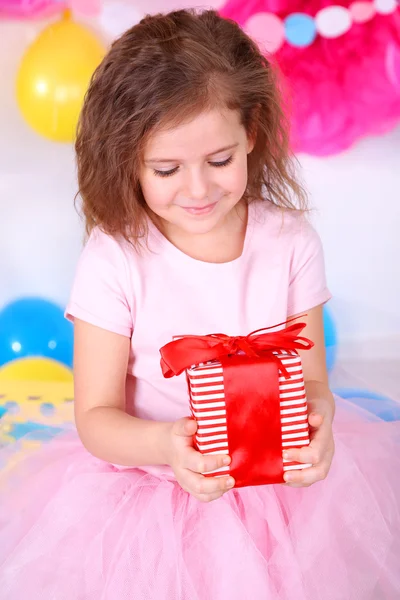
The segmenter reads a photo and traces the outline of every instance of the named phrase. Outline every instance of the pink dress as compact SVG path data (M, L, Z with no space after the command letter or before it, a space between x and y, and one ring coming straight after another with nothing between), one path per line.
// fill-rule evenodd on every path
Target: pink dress
M280 485L263 486L233 490L208 505L199 502L182 490L167 467L122 468L96 459L86 452L74 431L58 439L54 439L7 476L0 490L0 599L6 600L247 600L397 600L400 596L400 422L385 422L339 398L335 423L336 455L328 478L308 488L295 489ZM251 204L243 255L227 264L204 263L187 257L167 241L154 227L150 227L149 248L138 252L122 240L94 231L81 257L67 315L132 338L126 392L127 411L137 416L157 420L175 420L190 413L184 376L164 380L160 370L159 349L175 335L221 332L237 336L284 321L288 316L301 313L330 299L325 280L323 256L319 237L302 216L282 212L266 202Z

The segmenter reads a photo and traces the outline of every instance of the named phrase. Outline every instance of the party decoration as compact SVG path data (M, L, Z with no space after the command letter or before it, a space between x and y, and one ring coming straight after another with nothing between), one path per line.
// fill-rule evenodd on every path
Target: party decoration
M317 34L316 26L314 20L308 15L300 13L294 13L285 19L285 33L286 39L292 46L301 47L309 46L314 40Z
M42 18L54 15L68 8L72 11L74 15L78 14L85 17L92 17L100 15L112 5L117 5L115 11L112 9L114 23L106 31L110 33L115 29L118 20L118 29L124 24L124 31L135 23L129 20L123 21L123 17L131 14L130 8L133 3L129 0L4 0L0 0L0 17L29 19L30 18ZM141 18L150 12L154 14L157 13L186 8L199 8L199 0L175 0L168 2L164 0L134 0L134 9ZM218 10L225 4L225 0L208 0L206 6ZM106 23L106 19L101 20Z
M371 2L361 1L359 2L354 2L349 6L349 10L351 14L351 17L354 23L365 23L371 20L375 16L376 10L374 4Z
M393 128L400 120L400 107L397 52L400 48L400 3L395 0L355 0L345 4L312 0L297 6L281 0L254 0L247 2L240 0L210 0L207 5L219 11L221 15L234 20L256 40L263 52L271 58L276 55L291 92L292 146L295 151L320 156L336 154L345 150L363 136L382 134ZM65 75L66 67L57 70L56 63L61 50L51 51L59 42L48 39L49 51L43 52L45 59L27 58L33 53L34 43L23 62L28 62L29 77L21 66L18 82L25 81L25 88L18 96L24 117L35 130L51 139L70 141L74 138L77 119L84 89L99 59L94 60L99 44L91 36L90 61L85 50L65 51L70 65L78 57L79 68L73 69L70 78ZM176 0L172 6L164 0L154 0L151 5L145 0L113 0L102 3L98 0L0 0L0 14L27 18L68 8L74 12L87 16L97 15L97 21L108 41L114 39L140 20L149 11L154 13L174 8L199 6L197 0ZM80 78L84 64L88 67L83 84ZM92 35L88 30L75 24L87 37ZM75 85L77 76L83 85ZM68 95L73 89L77 92L76 96ZM85 59L79 64L81 55Z
M2 417L0 421L0 446L4 446L19 440L24 443L22 450L26 451L37 447L36 442L41 442L73 427L74 419L73 388L72 382L38 381L21 381L0 380L0 413Z
M17 441L28 436L30 440L40 441L43 442L48 441L57 435L63 432L64 428L50 426L30 421L26 421L23 423L14 423L11 425L3 425L3 434L6 433L11 440L9 441Z
M85 94L92 74L104 55L104 48L92 32L72 20L67 10L63 19L46 27L25 53L17 77L17 98L20 109L28 124L38 133L54 141L69 142L74 141L79 114Z
M316 28L319 34L323 37L328 39L332 38L336 38L342 35L348 31L352 25L351 12L342 6L331 6L325 8L318 12L315 18Z
M72 366L73 344L73 326L65 319L61 308L49 301L38 298L24 298L8 304L0 313L0 365L25 357L46 357L60 362L70 367Z
M348 8L334 4L316 11L315 15L297 12L292 13L283 18L274 13L267 11L256 11L257 5L269 4L260 0L253 3L254 12L249 11L250 15L245 18L246 8L240 10L236 0L230 1L221 11L223 15L235 19L243 26L247 33L255 39L266 52L273 54L279 50L284 41L296 47L305 47L313 43L318 33L322 37L326 39L334 39L342 36L349 31L354 23L365 23L372 19L376 13L383 15L389 15L395 12L398 6L395 0L379 0L354 2Z
M384 15L388 15L394 12L398 6L398 3L394 0L374 0L374 5L377 13Z
M246 24L246 32L254 39L255 39L263 50L268 53L275 53L280 48L284 41L285 31L283 23L279 17L271 13L256 13L250 17Z
M337 336L335 323L332 315L330 311L327 306L324 306L323 316L324 328L325 345L326 357L326 362L328 371L332 370L334 366L336 361L337 347Z
M400 91L400 46L396 46L395 44L391 44L387 49L386 60L386 69L387 75L392 84L396 88Z
M44 358L22 358L11 362L0 368L0 381L6 380L17 381L60 381L64 382L73 381L73 374L71 370L64 365L52 359Z
M249 3L238 0L228 0L220 12L225 17L236 20L243 29L247 30L247 24L254 15L274 13L284 24L284 41L274 53L267 55L272 62L275 57L286 81L285 89L290 91L291 121L291 141L294 151L320 156L336 154L349 148L359 139L368 135L380 135L392 129L400 121L400 101L397 52L400 52L400 3L395 3L391 0L355 0L346 6L317 0L311 0L301 5L301 13L288 11L289 5L283 0L276 0L273 4L268 0L253 0ZM310 28L307 39L305 27L306 19ZM311 20L315 26L316 36L312 36ZM263 39L269 37L266 30ZM330 14L333 21L327 22Z
M94 17L98 15L101 9L102 0L0 0L0 17L19 19L47 18L59 13L69 8L73 13L86 17Z
M65 4L62 0L57 1L51 0L0 0L0 17L15 18L30 18L39 16L43 17L47 17L59 12L64 8Z

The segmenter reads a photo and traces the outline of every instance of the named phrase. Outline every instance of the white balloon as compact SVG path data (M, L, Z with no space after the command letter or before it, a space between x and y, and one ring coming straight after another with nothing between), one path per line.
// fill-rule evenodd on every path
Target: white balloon
M342 6L330 6L321 10L317 13L315 18L316 28L320 35L325 38L335 38L341 36L349 30L352 24L352 20L350 11Z

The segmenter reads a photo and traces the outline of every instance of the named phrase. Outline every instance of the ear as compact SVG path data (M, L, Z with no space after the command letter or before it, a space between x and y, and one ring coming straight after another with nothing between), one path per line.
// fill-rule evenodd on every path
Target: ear
M255 144L256 140L256 136L251 135L250 137L248 134L247 139L247 154L249 154L253 151Z
M261 107L260 105L257 105L252 111L249 130L248 129L247 138L248 142L247 147L247 154L251 153L255 146L257 138L258 124L258 120Z

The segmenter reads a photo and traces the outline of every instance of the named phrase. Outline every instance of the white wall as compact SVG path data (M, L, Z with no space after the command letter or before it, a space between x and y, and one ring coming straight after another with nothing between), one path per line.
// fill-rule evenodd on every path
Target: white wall
M349 152L327 159L318 159L306 156L301 157L307 185L316 210L315 221L324 243L329 284L334 295L331 306L336 316L341 336L340 350L343 356L358 354L367 357L377 355L400 358L400 127L384 137L364 139Z
M352 151L325 160L301 155L305 179L316 209L315 222L324 242L330 287L335 297L332 304L341 336L340 350L343 356L351 354L400 356L400 128L385 137L363 140ZM72 146L53 143L39 137L26 126L18 112L14 95L14 82L18 63L28 43L33 39L42 24L2 22L0 26L0 132L0 305L20 295L38 294L64 304L67 300L76 262L81 248L82 228L73 206L73 198L76 191L74 159Z

